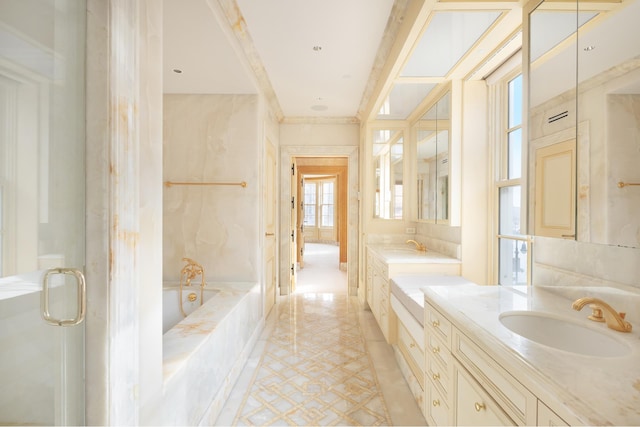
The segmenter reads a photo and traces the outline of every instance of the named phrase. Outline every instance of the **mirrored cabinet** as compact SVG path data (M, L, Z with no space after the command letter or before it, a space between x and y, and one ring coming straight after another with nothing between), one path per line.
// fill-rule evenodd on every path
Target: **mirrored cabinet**
M416 145L415 168L417 180L416 184L417 192L417 219L439 223L446 223L449 218L449 179L450 173L449 160L451 125L451 93L447 91L415 124Z
M373 129L372 134L372 143L374 190L373 206L374 218L387 219L403 219L403 213L404 147L404 131L396 129Z
M560 1L529 1L525 29L528 35L527 64L528 79L529 201L529 228L532 234L620 246L640 247L640 152L639 147L640 123L640 42L640 0L626 0L618 2Z

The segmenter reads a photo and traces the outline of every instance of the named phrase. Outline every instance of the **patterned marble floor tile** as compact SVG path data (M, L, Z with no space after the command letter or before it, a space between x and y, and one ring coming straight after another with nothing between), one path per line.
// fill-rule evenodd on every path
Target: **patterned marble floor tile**
M289 303L277 304L278 319L272 334L268 339L262 356L234 420L234 425L392 425L358 321L358 316L347 295L304 294L289 296Z

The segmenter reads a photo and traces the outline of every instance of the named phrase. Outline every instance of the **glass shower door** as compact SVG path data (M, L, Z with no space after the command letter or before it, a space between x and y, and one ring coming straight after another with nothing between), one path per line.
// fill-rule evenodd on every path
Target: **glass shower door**
M84 170L84 86L85 0L0 0L0 379L0 425L80 425L84 423L84 252L85 233Z

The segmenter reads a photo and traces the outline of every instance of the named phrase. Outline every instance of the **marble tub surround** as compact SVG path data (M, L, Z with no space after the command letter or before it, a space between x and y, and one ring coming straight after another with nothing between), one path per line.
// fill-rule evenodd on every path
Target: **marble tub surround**
M461 333L469 337L500 365L569 424L574 425L638 425L640 421L640 366L638 362L640 355L640 327L636 326L630 334L612 331L603 324L587 320L588 309L578 312L571 308L575 289L563 294L563 288L557 287L550 289L542 286L528 287L514 287L462 285L458 286L432 286L423 288L425 300L446 316ZM499 319L500 313L514 310L539 311L563 317L609 334L629 346L631 353L621 357L595 357L566 352L535 343L520 336L503 326ZM634 301L631 308L637 313L640 308L640 295L617 293L605 288L598 293L593 287L589 290L617 308L621 297Z
M248 282L236 283L210 283L211 287L220 290L215 296L163 335L163 369L164 373L163 402L156 415L157 419L153 420L153 424L172 425L186 425L211 424L217 417L235 381L244 366L262 328L260 284Z
M189 257L202 264L208 276L221 281L255 281L259 276L261 261L259 248L260 244L261 204L255 202L261 199L261 176L260 157L262 149L258 135L258 97L253 95L164 94L163 157L163 180L178 182L246 182L248 186L181 186L163 187L163 252L164 280L178 280L183 265L182 258Z

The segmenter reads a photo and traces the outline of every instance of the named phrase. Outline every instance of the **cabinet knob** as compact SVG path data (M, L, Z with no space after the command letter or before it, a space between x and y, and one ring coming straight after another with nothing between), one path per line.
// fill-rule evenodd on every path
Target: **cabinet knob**
M432 375L433 380L439 380L440 378L440 374L438 373Z
M414 348L416 346L415 343L411 342L409 346L411 347L409 348Z
M481 412L479 411L486 409L486 405L483 403L481 403L475 402L475 408L477 412Z
M432 320L432 326L434 327L438 327L440 324L438 320L434 320L433 322Z
M434 348L433 347L432 352L435 354L440 352L440 350L439 346Z
M433 404L434 407L440 406L440 404L439 400L433 400L432 404Z

